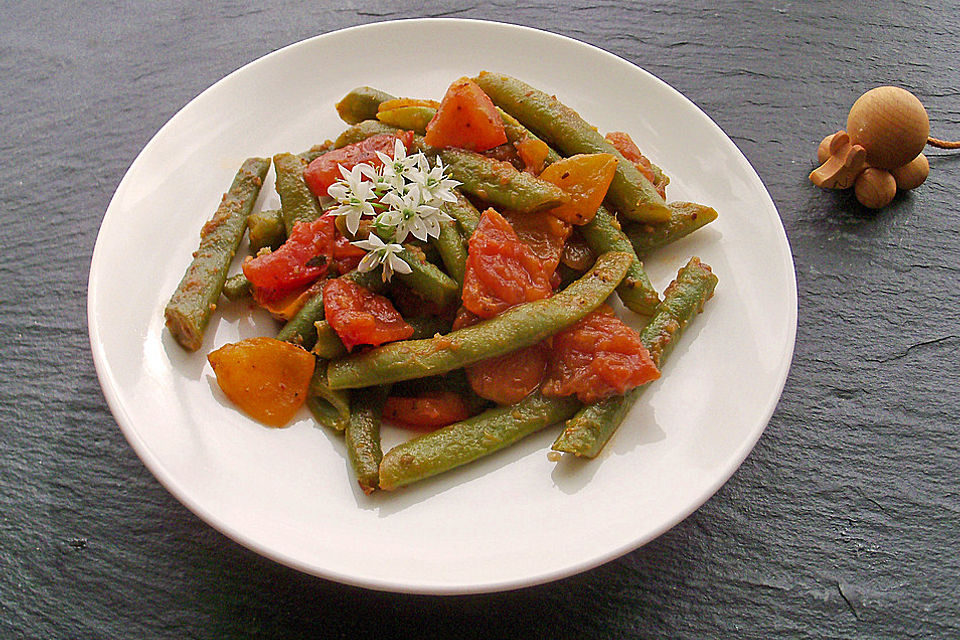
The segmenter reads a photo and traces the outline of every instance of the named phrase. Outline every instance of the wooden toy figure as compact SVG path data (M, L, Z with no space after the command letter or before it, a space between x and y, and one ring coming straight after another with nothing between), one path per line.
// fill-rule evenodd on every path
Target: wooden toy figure
M815 185L826 188L843 189L853 186L859 202L869 208L878 209L889 204L896 194L897 189L907 190L915 188L924 182L929 172L929 162L921 152L926 144L947 148L956 148L954 144L929 138L929 121L926 111L920 101L909 91L893 86L882 86L868 91L858 98L849 112L846 131L840 131L825 138L819 145L817 156L821 165L810 174L810 179Z

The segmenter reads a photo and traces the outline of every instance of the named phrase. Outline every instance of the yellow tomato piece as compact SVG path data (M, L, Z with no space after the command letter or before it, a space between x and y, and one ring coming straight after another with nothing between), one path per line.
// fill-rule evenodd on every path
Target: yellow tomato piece
M291 420L305 400L316 362L312 354L292 344L266 337L257 337L226 345L208 354L208 360L213 368L219 386L231 401L251 417L270 426L281 427Z
M559 187L571 196L571 201L551 210L552 214L572 224L579 225L585 224L592 219L603 200L616 171L617 161L613 154L600 153L596 154L582 154L563 159L546 167L539 177Z
M382 112L405 107L422 107L439 108L440 104L438 101L426 99L408 98L395 98L381 103L378 107L378 112Z

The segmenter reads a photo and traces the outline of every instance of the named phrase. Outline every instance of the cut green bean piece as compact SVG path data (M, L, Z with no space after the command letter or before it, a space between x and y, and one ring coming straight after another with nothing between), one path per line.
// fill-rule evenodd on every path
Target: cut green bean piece
M378 386L373 388L354 392L350 394L351 403L350 418L345 434L346 449L351 466L360 487L367 495L379 487L379 467L383 456L380 437L381 416L383 407L389 392L389 386Z
M330 388L356 388L439 374L493 357L499 356L536 343L570 326L598 307L614 290L624 276L632 260L632 255L616 252L600 255L591 270L567 288L552 297L518 305L488 320L431 339L400 341L377 347L367 352L332 361L328 370Z
M212 218L203 225L199 247L164 311L166 326L179 344L189 351L196 351L202 344L204 332L226 281L228 270L243 236L247 219L257 199L264 179L270 166L270 159L250 158L243 162Z
M304 303L295 315L286 322L277 335L277 339L299 345L308 350L312 348L316 339L316 333L314 329L314 323L323 318L324 311L322 287L317 286L314 294L308 299Z
M617 289L617 293L624 305L632 311L641 315L649 315L653 313L660 299L647 274L640 259L634 254L633 247L629 239L622 231L615 217L601 204L592 220L579 228L589 247L596 253L613 250L630 253L634 258L626 276Z
M625 227L624 231L629 239L638 255L644 257L652 253L656 250L692 233L702 227L717 219L718 215L713 208L695 203L683 202L674 202L669 204L672 214L670 222L658 224L633 223Z
M471 462L500 450L541 429L570 417L580 405L573 397L546 398L535 392L515 405L497 407L465 420L423 435L396 446L385 454L380 465L380 488L392 490Z
M658 368L676 344L687 325L702 310L704 302L710 298L717 283L717 279L708 266L694 257L678 272L678 276L666 289L663 299L650 322L639 334ZM564 430L552 446L553 450L591 458L596 457L608 441L645 388L646 384L628 391L625 395L612 397L586 406L567 422Z
M461 229L466 240L471 237L479 224L481 214L471 202L457 190L454 190L454 194L457 198L456 202L450 202L444 203L444 211L456 220Z
M328 140L323 143L324 144L315 145L306 151L298 155L307 165L315 159L334 149L333 142Z
M501 161L470 151L452 148L438 150L438 154L454 179L462 183L461 189L494 205L518 212L531 212L550 209L569 201L569 195L557 186L529 174L518 170L508 162Z
M289 153L281 153L273 157L276 176L276 188L281 200L281 209L285 231L288 238L296 223L312 221L320 217L321 211L317 198L309 189L303 179L304 162L300 157Z
M335 141L334 147L339 149L350 144L362 141L375 135L384 133L395 134L399 129L385 124L374 119L363 121L348 128L341 133Z
M445 220L440 222L440 232L438 236L429 238L431 245L436 249L447 272L456 282L458 286L458 290L462 287L466 268L467 250L467 243L455 220Z
M395 97L377 89L366 86L362 86L352 90L341 99L335 106L338 114L345 123L353 125L365 120L375 119L380 104Z
M336 332L326 320L318 320L315 324L317 337L311 351L319 357L330 360L345 356L348 352ZM415 329L410 339L422 339L431 337L439 333L449 331L450 323L446 320L437 316L420 316L404 319Z
M610 153L617 158L617 168L606 197L614 208L627 218L643 221L658 222L669 220L670 213L663 199L649 180L607 140L601 134L574 111L549 94L538 90L517 79L501 74L482 72L475 80L495 104L514 117L548 144L566 155L601 153Z
M315 420L323 426L338 431L344 431L348 426L350 418L349 392L341 390L332 390L328 387L326 374L328 363L318 359L308 391L306 404Z
M438 305L440 309L449 309L456 305L459 299L460 288L457 282L432 263L426 260L424 256L405 245L398 255L412 268L410 273L396 273L399 280L426 299Z
M275 251L286 240L286 232L281 211L273 209L250 213L247 222L248 239L250 244L251 253L255 254L264 247L268 247Z
M436 113L436 109L428 106L413 105L400 107L378 112L375 117L381 122L396 127L406 130L411 130L419 134L424 134L427 126Z
M247 299L252 296L252 284L242 272L227 278L222 289L222 295L232 302L235 302Z

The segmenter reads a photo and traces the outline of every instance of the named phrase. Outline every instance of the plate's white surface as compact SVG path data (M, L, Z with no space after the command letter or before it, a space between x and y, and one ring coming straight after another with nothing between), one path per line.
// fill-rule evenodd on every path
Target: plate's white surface
M544 582L590 568L644 544L690 514L724 483L754 446L775 407L790 364L796 331L796 286L790 250L774 204L753 169L724 133L686 98L648 73L604 51L560 36L504 24L457 20L420 20L375 24L327 34L285 48L239 69L197 97L162 128L129 168L108 208L95 247L89 280L88 311L93 356L106 398L129 443L164 486L204 520L241 543L280 562L323 577L379 589L439 593L491 591ZM690 255L699 255L720 277L716 294L666 363L663 378L650 387L598 460L549 462L547 453L556 431L542 432L490 458L392 494L363 496L351 478L340 438L313 425L305 408L296 423L283 431L264 428L230 407L218 389L204 355L225 342L276 331L270 319L252 319L226 304L213 318L204 346L196 355L183 352L163 329L162 310L189 261L202 223L211 215L243 157L302 150L343 130L333 104L351 88L365 83L399 95L439 98L452 80L484 69L507 72L558 96L603 131L624 130L672 177L668 198L703 202L717 208L721 218L709 227L657 254L646 266L660 291ZM387 430L387 447L401 435Z

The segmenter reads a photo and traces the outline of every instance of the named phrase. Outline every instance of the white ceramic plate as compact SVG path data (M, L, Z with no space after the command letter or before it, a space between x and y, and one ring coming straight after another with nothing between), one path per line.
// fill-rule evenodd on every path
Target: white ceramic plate
M751 450L775 408L791 361L796 329L796 288L791 253L774 204L753 169L729 138L687 98L641 69L600 49L560 36L512 25L464 20L417 20L374 24L326 34L276 51L225 77L188 104L161 129L132 164L108 207L96 244L89 278L88 313L93 356L106 399L131 446L165 487L205 521L246 546L287 565L330 579L383 590L435 593L496 591L544 582L588 569L639 547L690 514L726 481ZM440 98L450 81L485 69L506 72L556 95L604 131L626 130L672 178L668 197L711 204L720 213L719 221L656 255L647 265L654 284L661 290L690 255L699 255L720 277L717 293L681 340L664 369L597 460L551 462L546 455L557 430L547 430L480 462L391 494L363 496L351 478L341 438L314 426L306 411L286 430L267 429L232 408L218 389L204 354L225 343L276 331L273 321L224 304L214 316L201 351L188 355L175 344L163 327L162 310L195 250L200 225L210 216L244 157L305 149L343 130L333 104L349 90L364 83L403 96ZM385 431L387 447L401 439L399 431Z

